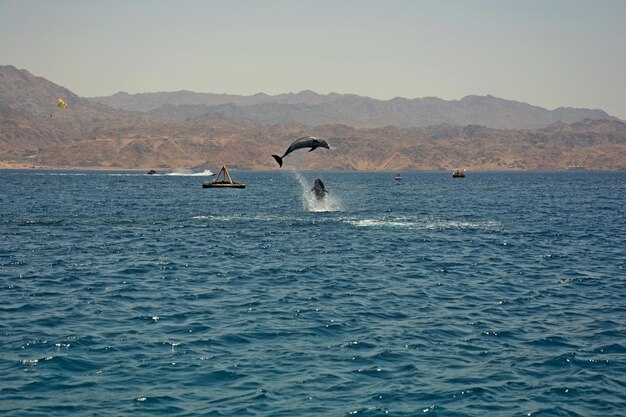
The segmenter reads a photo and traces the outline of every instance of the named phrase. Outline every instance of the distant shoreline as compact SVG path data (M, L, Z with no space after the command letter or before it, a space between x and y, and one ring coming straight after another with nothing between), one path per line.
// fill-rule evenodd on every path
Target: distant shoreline
M63 171L120 171L147 172L155 168L135 168L113 167L75 167L65 166L61 167L57 166L36 166L24 164L8 164L0 161L0 170L40 170ZM586 168L583 170L572 170L567 168L559 169L533 170L519 170L503 169L499 170L479 169L474 170L465 168L468 173L475 172L512 172L521 173L526 172L530 173L535 172L567 172L571 173L594 172L625 172L626 168L622 169L600 169ZM301 169L302 172L364 172L430 172L452 173L455 169L441 170L345 170L340 171L334 170L321 170ZM273 172L271 171L281 172L281 170L253 169L248 168L244 169L232 168L231 171L250 172ZM170 172L193 169L191 168L162 168L154 169L158 172Z
M81 167L65 166L61 167L57 166L37 166L26 164L8 164L0 161L0 169L5 170L66 170L71 171L71 170L94 171L149 171L151 168L134 168L112 167ZM163 170L174 170L176 169L170 168L164 168Z

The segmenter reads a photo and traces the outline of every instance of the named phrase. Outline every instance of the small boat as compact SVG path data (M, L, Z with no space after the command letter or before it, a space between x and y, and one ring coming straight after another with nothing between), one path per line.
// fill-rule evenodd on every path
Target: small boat
M214 181L202 184L202 188L238 188L242 189L245 188L245 184L233 181L226 167L222 166Z
M393 178L397 181L403 180L402 179L402 178L400 174L396 174L395 178Z
M147 174L149 175L153 175L157 174L157 171L155 170L149 170Z
M452 177L455 178L465 178L465 170L456 170L452 173Z

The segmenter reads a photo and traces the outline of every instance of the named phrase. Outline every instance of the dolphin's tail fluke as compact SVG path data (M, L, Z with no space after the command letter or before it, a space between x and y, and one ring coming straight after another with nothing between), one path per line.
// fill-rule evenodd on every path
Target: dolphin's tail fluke
M279 165L281 167L282 167L283 161L282 162L282 157L281 157L277 155L272 155L272 156L276 161Z

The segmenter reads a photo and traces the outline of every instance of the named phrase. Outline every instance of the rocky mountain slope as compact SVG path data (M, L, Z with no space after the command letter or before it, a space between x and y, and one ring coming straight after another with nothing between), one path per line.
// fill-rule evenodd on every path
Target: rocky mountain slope
M321 124L315 127L293 123L264 124L248 119L240 121L222 117L221 113L195 115L189 120L175 117L124 111L77 96L67 89L13 67L0 67L0 166L90 167L95 168L136 169L209 168L216 171L222 163L238 169L279 169L270 154L282 153L295 138L311 135L327 138L331 150L320 149L310 153L300 151L286 157L286 167L296 166L302 169L329 170L448 170L459 168L474 170L542 170L565 169L570 165L583 165L590 169L626 169L626 124L615 120L587 120L570 123L557 122L543 128L527 129L497 129L473 124L462 126L446 123L410 128L389 126L372 128L354 127L343 124ZM63 97L69 104L68 109L59 111L54 104L56 97Z

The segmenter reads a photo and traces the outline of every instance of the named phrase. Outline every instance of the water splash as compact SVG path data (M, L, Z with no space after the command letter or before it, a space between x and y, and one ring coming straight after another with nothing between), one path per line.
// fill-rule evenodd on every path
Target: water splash
M317 212L342 211L342 207L341 202L338 197L330 192L322 199L317 199L314 192L312 190L312 181L307 181L302 174L293 168L292 167L291 171L299 182L303 191L302 198L304 211Z
M443 230L456 229L460 230L469 229L496 230L500 230L502 226L500 222L494 221L484 221L476 222L441 219L433 217L423 216L383 216L375 218L368 218L346 217L340 220L344 222L359 227L386 228L400 228L426 230Z
M205 170L201 172L194 172L191 170L181 169L183 170L177 170L173 172L169 173L164 174L166 175L171 176L211 176L216 175L210 170Z

